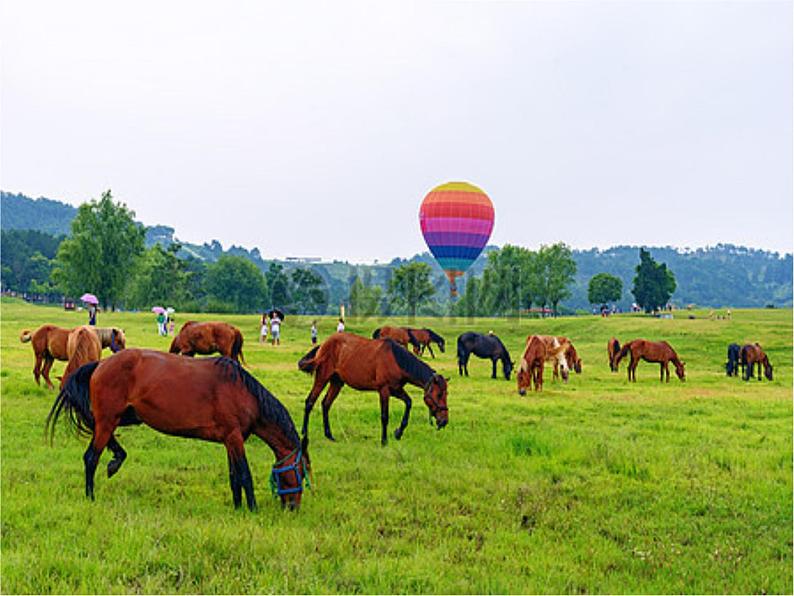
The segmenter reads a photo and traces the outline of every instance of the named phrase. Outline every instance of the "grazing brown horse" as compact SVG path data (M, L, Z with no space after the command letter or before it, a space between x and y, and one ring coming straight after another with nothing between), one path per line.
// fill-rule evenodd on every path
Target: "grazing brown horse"
M546 361L552 363L553 367L553 379L556 380L562 376L563 382L567 383L571 366L569 361L568 354L570 343L568 338L560 336L538 335L540 336L527 336L527 346L532 337L537 337L544 342L545 346ZM581 364L579 361L579 368L581 371Z
M107 446L114 454L107 467L108 478L116 474L127 455L113 434L117 427L143 423L165 434L222 443L226 446L233 505L240 508L244 489L249 510L256 508L252 478L245 453L244 442L252 433L270 445L276 459L271 474L272 484L283 504L295 509L300 504L304 477L311 470L306 439L300 440L288 411L280 402L237 362L227 358L190 359L152 350L126 349L103 361L86 364L70 376L53 404L46 423L52 437L59 415L66 410L72 423L80 430L93 435L84 456L86 497L94 499L94 477L101 453Z
M613 336L608 342L607 347L609 362L610 369L613 373L618 371L618 367L615 360L621 349L619 341Z
M375 330L372 335L372 339L391 339L407 349L409 344L412 346L414 354L419 355L422 346L411 329L403 327L384 326Z
M519 371L517 377L518 391L521 396L526 394L527 389L531 389L534 382L534 391L542 391L543 381L543 374L544 364L547 358L546 344L541 337L533 335L529 337L527 342L526 347L521 359Z
M62 389L64 383L75 370L88 363L99 361L101 357L102 346L100 341L92 326L85 325L77 327L70 332L68 336L67 343L68 363L62 377L60 377Z
M334 440L329 423L329 410L345 383L358 390L376 390L380 396L382 433L381 442L386 445L390 395L405 402L405 411L400 425L395 432L395 439L400 440L408 423L412 402L404 387L408 383L423 388L425 402L439 429L443 428L448 422L447 393L447 380L391 339L372 340L344 332L333 335L320 346L315 347L299 361L298 366L301 371L314 374L314 384L306 400L302 434L307 436L309 416L315 402L327 384L331 384L322 402L324 430L326 438Z
M761 370L762 364L764 369L764 375L769 381L773 380L773 368L766 355L759 344L747 344L741 348L740 355L740 360L744 367L744 380L746 381L754 376L754 369L757 363L758 371L758 381L762 380L762 374Z
M425 349L428 349L432 358L435 358L431 343L436 343L441 353L445 353L445 342L444 338L428 328L412 328L407 330L411 332L420 345L421 349L418 355L420 356L424 354Z
M640 338L627 343L623 346L615 359L616 368L619 363L628 353L632 356L628 368L628 380L636 382L636 370L639 360L660 363L660 381L665 381L669 382L670 376L668 362L674 362L676 374L681 381L685 381L685 363L679 359L675 351L666 341L658 342L651 342Z
M243 336L238 328L230 324L222 322L207 322L187 321L181 328L177 336L173 339L169 351L173 354L180 354L188 356L213 354L217 352L236 361L246 364L242 351L243 341Z
M558 336L558 339L566 341L567 345L565 351L565 357L569 368L574 370L577 374L581 374L582 370L582 361L577 352L572 342L567 338Z
M35 361L33 372L36 383L40 385L40 377L43 377L48 388L55 388L48 375L55 360L68 361L67 344L69 334L72 330L48 324L40 327L34 331L25 330L20 333L20 342L25 343L30 342L34 351Z

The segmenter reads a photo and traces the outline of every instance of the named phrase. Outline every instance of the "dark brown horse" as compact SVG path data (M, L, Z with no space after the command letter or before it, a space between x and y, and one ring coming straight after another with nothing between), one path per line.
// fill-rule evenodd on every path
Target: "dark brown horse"
M757 377L760 382L762 379L762 365L764 370L764 375L769 381L773 380L773 368L760 344L756 343L754 344L747 344L741 348L740 355L740 360L744 367L744 380L746 381L754 376L754 369L757 363L758 372Z
M612 337L608 342L607 347L609 362L610 369L613 373L618 371L618 367L615 362L616 356L620 353L621 347L619 342L616 338Z
M436 344L441 353L445 353L445 341L443 337L428 328L412 328L407 330L409 330L417 340L421 347L419 354L420 356L424 354L425 349L429 350L431 357L436 358L432 348L432 343Z
M222 322L207 322L187 321L181 328L178 334L173 340L170 347L170 353L191 356L198 354L206 355L217 352L236 361L246 364L242 351L243 341L243 336L238 328L230 324Z
M93 435L84 456L86 496L93 500L95 471L102 451L107 447L114 453L107 467L108 478L116 473L127 456L113 434L117 427L143 423L166 434L222 443L226 448L234 507L240 507L244 489L248 506L253 511L256 507L252 478L245 453L244 442L252 433L270 445L276 459L271 476L275 491L281 498L282 504L294 508L300 504L303 480L310 467L306 438L301 442L287 409L237 362L227 358L190 359L150 350L127 349L103 361L86 364L70 376L53 404L47 422L51 438L60 413L66 410L72 423L80 430Z
M326 385L331 384L322 402L324 430L326 438L334 440L329 423L329 410L345 383L358 390L376 390L380 396L382 435L382 444L386 445L390 395L405 402L405 411L400 425L395 432L395 438L400 440L408 423L412 402L404 387L407 383L423 388L425 402L439 429L444 427L448 422L447 393L447 380L391 339L372 340L342 332L333 335L320 346L314 348L299 361L298 366L301 371L314 374L314 384L306 400L302 434L307 436L309 416L314 404Z
M92 326L85 325L77 327L69 333L67 341L67 351L69 359L61 379L61 388L72 373L82 366L91 362L95 362L101 359L102 344L98 336Z
M546 342L539 336L534 335L529 337L523 354L521 360L517 379L518 391L521 396L526 394L527 389L531 390L534 382L535 391L542 391L544 364L547 358Z
M660 363L660 381L665 381L670 382L669 362L674 362L676 374L681 381L685 381L685 363L679 359L676 353L667 341L653 342L641 339L636 339L625 344L615 358L615 366L618 367L619 363L628 353L632 356L628 368L628 380L636 382L636 369L640 360L651 362Z
M419 355L421 350L421 345L411 329L403 327L384 326L375 330L372 335L372 339L391 339L407 349L409 344L412 346L414 354Z

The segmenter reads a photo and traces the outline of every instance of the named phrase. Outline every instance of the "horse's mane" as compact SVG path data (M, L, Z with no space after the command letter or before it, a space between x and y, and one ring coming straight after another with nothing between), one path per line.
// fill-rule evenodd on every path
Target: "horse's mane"
M75 370L81 366L90 362L98 360L101 355L101 342L93 330L83 327L75 330L75 350L69 359L66 369L64 371L63 377L66 378ZM99 354L93 354L92 349L97 347L98 343Z
M374 339L379 339L381 332L381 328L378 328L373 332L372 337Z
M407 374L413 378L419 379L424 385L435 375L435 371L429 366L422 361L411 354L396 342L388 338L386 342L390 347L396 362L401 369Z
M420 343L416 338L413 333L411 329L407 327L402 328L405 330L407 334L409 339L409 343L415 347L418 348L420 347Z
M484 337L489 337L495 340L501 348L503 353L501 358L504 360L511 361L510 355L506 347L498 336L494 335L488 335Z
M229 381L234 383L240 380L251 395L257 400L260 416L265 420L274 423L284 432L288 439L299 445L300 440L292 419L285 406L274 396L254 377L237 362L227 357L219 357L215 359L215 364L223 369Z
M439 335L432 330L428 328L424 328L424 331L427 332L431 339L433 341L437 343L444 343L444 339Z
M613 349L613 353L616 355L621 350L621 346L619 342L616 338L614 338L612 344Z

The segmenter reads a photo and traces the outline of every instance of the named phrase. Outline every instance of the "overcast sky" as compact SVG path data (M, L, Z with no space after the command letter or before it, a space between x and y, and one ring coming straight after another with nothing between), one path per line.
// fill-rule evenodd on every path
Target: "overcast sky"
M489 193L497 213L491 243L533 247L561 240L576 248L637 244L689 247L733 243L790 252L792 247L792 2L772 2L328 2L31 2L3 1L0 154L1 189L79 204L109 188L147 224L173 225L180 240L258 246L265 257L316 256L364 262L414 254L425 249L418 223L419 203L432 187L448 180L468 180Z

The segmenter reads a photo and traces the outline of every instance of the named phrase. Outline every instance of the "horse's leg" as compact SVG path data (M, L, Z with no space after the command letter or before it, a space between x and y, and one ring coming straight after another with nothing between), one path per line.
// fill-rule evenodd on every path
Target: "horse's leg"
M758 360L757 365L757 371L758 369L757 377L758 381L762 381L762 362Z
M435 359L435 357L431 344L427 344L427 346L426 346L429 351L432 358ZM423 353L424 351L424 345L423 347Z
M389 414L389 398L391 393L388 387L384 387L379 390L380 400L381 414L382 436L381 441L383 446L387 445L387 430Z
M108 444L112 436L115 425L104 424L101 420L97 420L91 442L84 454L85 480L85 486L86 496L94 501L94 484L95 474L101 453Z
M496 379L497 377L496 370L497 366L496 363L497 363L497 359L496 358L492 358L492 379Z
M322 408L324 429L324 433L327 438L332 441L335 441L330 428L329 417L330 408L341 390L343 383L339 380L332 377L329 388L322 402Z
M395 431L395 439L400 440L408 423L412 405L412 401L410 397L407 393L404 388L402 388L392 391L391 395L401 400L405 403L405 410L399 427Z
M302 429L302 436L307 436L309 419L310 413L315 403L328 381L328 378L323 375L322 376L319 370L316 374L313 386L309 394L306 399L305 404L304 417Z
M41 366L42 362L42 357L37 352L35 355L35 362L33 372L36 384L40 385Z
M639 359L635 359L634 355L632 354L629 366L629 380L635 382L636 382L636 369L638 365Z
M559 364L557 360L555 359L553 363L553 372L552 377L553 381L555 381L559 380Z
M120 468L127 456L126 451L121 446L113 434L111 434L107 446L113 453L113 457L107 465L107 475L110 479Z
M45 380L49 389L55 388L50 379L49 374L50 370L54 363L54 357L49 354L45 354L44 359L44 365L42 371L42 375Z
M252 511L256 510L256 504L253 487L252 479L246 457L244 447L244 440L238 428L225 437L224 444L227 450L227 456L230 466L230 483L232 491L235 509L241 507L241 489L245 490L246 498L249 509Z

